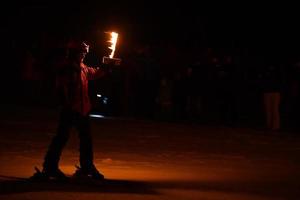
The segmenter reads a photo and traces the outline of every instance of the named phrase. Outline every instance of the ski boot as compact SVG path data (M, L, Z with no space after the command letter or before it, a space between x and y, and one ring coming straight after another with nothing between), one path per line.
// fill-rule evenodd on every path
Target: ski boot
M58 168L54 169L43 169L42 171L35 167L36 172L35 172L33 176L30 177L30 180L41 181L55 180L59 180L63 181L67 180L67 176L59 169Z
M80 178L87 179L85 178L89 179L100 180L104 180L104 175L99 172L96 168L97 167L93 166L89 169L84 169L78 166L76 166L77 170L75 172L73 176L75 178L77 178L82 179Z

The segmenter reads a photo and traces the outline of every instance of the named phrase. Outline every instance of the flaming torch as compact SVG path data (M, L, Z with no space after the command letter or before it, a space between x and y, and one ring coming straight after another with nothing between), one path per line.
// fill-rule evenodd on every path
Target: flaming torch
M114 55L115 51L118 38L118 33L114 32L105 32L110 34L110 40L108 42L112 45L107 48L111 49L111 54L107 57L108 56L104 56L102 61L104 64L115 65L120 65L121 63L121 59L117 58L114 58Z

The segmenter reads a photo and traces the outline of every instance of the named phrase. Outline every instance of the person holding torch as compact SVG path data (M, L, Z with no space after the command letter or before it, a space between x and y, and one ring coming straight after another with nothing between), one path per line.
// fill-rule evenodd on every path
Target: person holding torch
M90 124L89 119L89 115L91 108L88 91L88 81L94 79L103 77L108 71L103 68L93 68L88 66L83 62L86 55L89 51L89 45L83 42L73 42L68 45L68 55L66 60L57 70L57 74L56 83L60 101L61 109L57 131L49 146L48 150L44 158L43 167L42 172L36 168L37 172L31 177L34 178L50 179L48 178L64 179L68 177L59 169L59 162L62 151L69 138L70 130L73 126L78 131L80 142L80 149L79 147L80 155L80 167L78 167L74 174L75 177L88 177L100 180L104 179L104 175L99 172L95 166L93 160L93 149Z

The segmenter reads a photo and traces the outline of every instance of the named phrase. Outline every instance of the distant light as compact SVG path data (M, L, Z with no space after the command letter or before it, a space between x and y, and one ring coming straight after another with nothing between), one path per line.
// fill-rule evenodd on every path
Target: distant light
M88 116L95 118L105 118L105 116L96 114L91 114Z
M97 94L97 97L101 98L103 96L101 94Z
M103 99L103 104L108 104L108 99L109 98L105 97Z

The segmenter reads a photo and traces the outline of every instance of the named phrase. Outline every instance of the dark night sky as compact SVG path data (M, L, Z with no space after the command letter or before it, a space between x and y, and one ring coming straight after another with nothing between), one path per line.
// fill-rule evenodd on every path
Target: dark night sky
M89 37L96 32L112 29L118 31L122 36L128 40L160 42L170 38L177 42L182 43L187 41L192 42L194 37L198 38L200 44L204 46L227 47L231 47L255 49L264 53L272 51L288 52L297 51L299 42L298 19L297 12L279 5L276 6L271 4L267 5L258 4L228 5L212 3L210 5L199 2L192 2L186 1L177 3L165 1L151 1L151 3L145 3L148 1L125 1L121 3L118 1L113 2L109 1L96 1L93 3L65 3L52 1L52 3L10 4L1 8L2 30L3 37L16 38L22 42L31 41L43 34L54 35L58 37L64 37L69 34L73 34L80 33Z
M56 32L72 27L73 29L103 27L114 27L131 31L151 32L151 35L157 35L172 31L178 34L184 32L193 34L194 33L205 32L206 37L220 38L220 41L225 41L229 38L244 43L267 40L272 43L282 43L290 41L286 37L297 39L294 34L297 29L297 14L288 9L274 9L270 6L252 5L236 5L232 6L204 5L200 2L196 3L163 3L156 1L152 1L152 3L126 1L125 3L113 2L106 3L99 1L87 4L68 4L54 1L54 3L34 3L23 5L13 4L2 7L2 18L6 24L10 29L17 30L28 33L32 33L44 30Z

